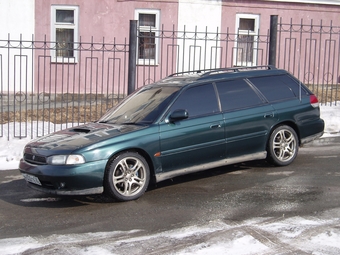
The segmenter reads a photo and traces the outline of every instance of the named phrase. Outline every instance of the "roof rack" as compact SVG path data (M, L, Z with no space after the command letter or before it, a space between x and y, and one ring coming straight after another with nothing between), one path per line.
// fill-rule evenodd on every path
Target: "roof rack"
M272 70L277 69L277 68L271 65L263 65L259 66L242 66L227 68L208 69L189 71L181 72L172 74L167 77L170 77L182 75L189 74L202 74L201 78L202 77L217 73L239 72L243 71L256 70Z

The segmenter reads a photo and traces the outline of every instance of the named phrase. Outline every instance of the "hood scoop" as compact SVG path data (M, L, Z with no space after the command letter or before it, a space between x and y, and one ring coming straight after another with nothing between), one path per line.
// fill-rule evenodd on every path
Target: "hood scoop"
M91 129L85 128L76 128L69 130L75 132L80 133L88 133L92 130Z

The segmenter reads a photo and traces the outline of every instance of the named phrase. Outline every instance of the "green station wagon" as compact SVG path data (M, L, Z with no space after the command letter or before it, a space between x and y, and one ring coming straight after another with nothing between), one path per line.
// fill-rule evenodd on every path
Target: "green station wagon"
M109 111L98 121L62 130L34 140L25 146L23 158L20 162L19 168L30 187L43 192L60 195L79 195L105 193L120 201L124 201L136 199L143 195L151 181L158 182L177 176L197 171L206 170L220 166L254 160L265 159L272 164L279 166L285 166L293 162L297 155L299 146L320 137L323 133L325 123L320 117L319 100L308 88L286 71L269 66L248 68L231 68L174 74L153 84L142 87Z

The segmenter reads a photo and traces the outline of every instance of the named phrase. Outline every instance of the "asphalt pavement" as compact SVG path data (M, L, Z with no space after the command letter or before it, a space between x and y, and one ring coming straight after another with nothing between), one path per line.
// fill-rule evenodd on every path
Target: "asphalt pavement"
M30 237L41 242L40 248L30 250L28 254L69 254L75 247L79 249L93 245L108 248L112 254L171 254L176 250L180 251L188 246L218 241L222 243L226 240L233 240L238 236L248 236L271 251L265 254L311 254L310 249L323 249L320 254L339 254L340 249L324 247L328 239L317 246L309 246L308 243L323 235L338 238L337 232L340 224L340 190L339 186L340 176L340 137L326 137L309 143L300 149L298 157L291 165L284 167L274 167L263 161L254 161L217 168L168 180L151 187L139 200L121 203L104 196L55 197L29 189L18 170L0 171L0 241L6 238L19 238ZM164 238L163 231L176 231L181 234L181 229L188 231L194 226L208 226L217 224L217 230L212 235L198 234L188 235L187 239ZM112 239L101 236L89 237L89 233L111 233ZM284 225L285 230L279 229L275 235L269 228ZM310 230L304 231L311 222L315 223ZM72 239L76 241L65 244L65 240ZM290 225L289 221L305 226ZM46 246L46 242L53 243ZM294 238L286 238L294 235Z

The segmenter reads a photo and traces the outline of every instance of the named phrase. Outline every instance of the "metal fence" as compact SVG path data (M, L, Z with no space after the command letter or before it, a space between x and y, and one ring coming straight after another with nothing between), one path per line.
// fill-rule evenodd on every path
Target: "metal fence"
M340 26L336 26L331 22L328 24L324 24L321 19L317 24L313 20L308 23L304 23L302 19L300 23L293 23L292 20L286 24L281 19L278 25L277 42L277 67L287 70L292 73L310 88L318 97L320 102L324 104L337 104L340 98Z
M159 42L159 65L152 65L142 64L137 66L137 78L137 87L143 86L147 84L158 80L166 76L176 72L219 68L235 66L252 65L265 65L268 63L269 45L269 29L263 33L259 30L255 36L230 32L228 29L224 32L218 30L214 31L207 29L200 31L196 28L194 31L188 30L185 27L181 30L168 30L164 28L156 32L156 38ZM139 34L139 38L144 37Z
M255 36L248 34L231 33L228 29L224 31L212 31L207 28L203 31L188 31L185 27L181 30L163 28L158 31L153 31L157 44L157 63L133 61L135 65L130 66L129 57L138 55L138 47L132 47L125 38L118 42L93 41L87 42L73 42L71 57L63 58L58 56L56 43L45 40L12 40L9 35L6 40L0 40L0 101L1 109L0 136L24 138L31 138L41 136L58 129L79 124L98 119L104 112L125 97L128 93L128 83L132 72L134 88L138 88L163 78L175 72L245 65L267 65L270 52L270 31L258 31ZM325 25L320 22L317 26L313 23L303 24L284 23L280 20L275 34L276 48L276 66L288 70L310 87L322 103L336 102L339 98L340 40L340 28L331 24ZM129 41L140 42L148 33L140 33L136 30L135 37Z
M9 35L8 40L0 40L0 82L1 86L0 97L1 113L0 136L15 137L31 137L41 136L60 128L64 122L71 126L98 119L104 112L126 96L127 92L126 82L127 76L128 48L126 41L122 43L106 43L104 39L100 42L84 42L80 41L73 44L73 56L68 58L56 57L57 47L55 42L31 40L12 40ZM13 130L9 128L9 123L14 123ZM39 121L44 126L38 128ZM4 124L8 124L6 130Z

